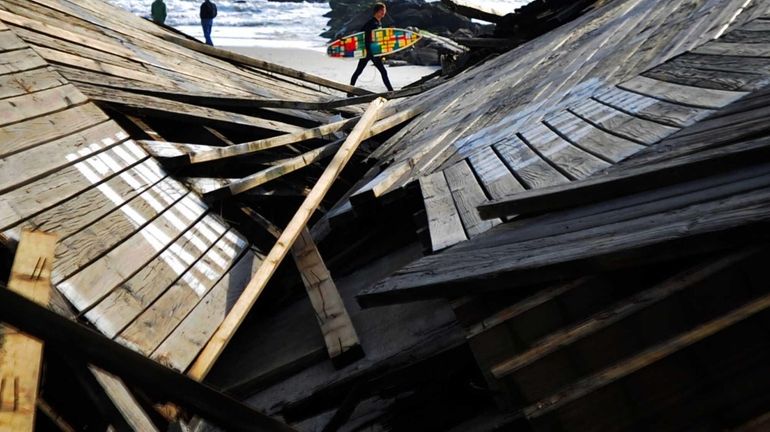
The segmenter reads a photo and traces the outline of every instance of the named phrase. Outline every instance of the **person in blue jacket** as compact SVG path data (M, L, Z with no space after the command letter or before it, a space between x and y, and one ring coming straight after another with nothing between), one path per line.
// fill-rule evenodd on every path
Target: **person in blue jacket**
M215 4L209 0L204 0L200 8L200 17L203 30L203 34L205 39L206 44L214 46L211 38L211 32L213 24L213 20L217 15L217 8Z
M372 31L382 27L381 21L388 11L384 3L375 3L373 11L373 17L361 29L365 34L366 56L359 60L357 67L351 78L350 85L354 86L358 78L363 71L370 59L380 73L384 84L389 91L393 91L387 72L380 57L373 57L371 47L372 39Z

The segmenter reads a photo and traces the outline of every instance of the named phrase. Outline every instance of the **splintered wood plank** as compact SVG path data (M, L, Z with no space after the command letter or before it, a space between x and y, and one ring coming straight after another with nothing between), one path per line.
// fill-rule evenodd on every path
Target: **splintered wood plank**
M0 150L0 157L7 156L45 142L71 134L109 119L96 105L88 103L43 116L29 119L0 128L0 140L3 144Z
M433 251L440 250L467 239L458 210L455 205L453 198L443 171L439 171L428 176L420 177L419 181L426 210L431 241Z
M679 130L679 128L665 125L632 116L593 100L587 100L578 105L571 107L569 111L586 121L601 129L641 144L650 145L655 143Z
M71 236L61 241L57 250L57 264L53 278L55 285L102 255L152 221L160 214L183 198L187 192L183 186L174 180L166 178L146 190L131 200L121 205L117 211L111 212L91 225ZM110 190L108 197L113 196Z
M225 275L207 294L152 354L150 357L162 364L180 371L185 371L214 334L218 326L226 317L244 288L262 264L264 257L247 249L244 255L238 259L237 263L227 271Z
M105 182L30 218L23 224L38 230L57 233L61 238L65 239L87 226L104 218L119 207L158 182L166 176L156 161L150 159L126 170Z
M206 375L267 284L275 271L314 212L318 207L334 181L351 158L365 135L369 131L387 100L379 98L369 104L368 108L311 190L265 259L266 264L260 267L255 277L251 280L225 320L204 349L189 373L191 377L200 380Z
M56 111L87 102L87 98L72 85L68 84L63 86L15 97L0 100L0 126L34 117L41 116Z
M443 171L444 172L449 188L467 235L471 238L485 231L502 222L498 219L482 220L479 215L476 209L477 206L487 202L488 200L482 189L479 185L467 161L462 161Z
M341 360L345 353L361 356L360 344L357 334L340 294L313 240L309 230L305 227L293 246L292 253L312 304L327 347L327 353L332 360ZM345 363L337 363L341 365Z
M229 231L184 274L172 285L145 311L140 315L124 330L116 337L117 341L131 348L148 356L153 352L187 315L198 304L223 276L248 245L247 241L233 231Z
M105 102L113 103L145 111L157 111L175 118L188 118L192 120L207 122L222 122L265 129L280 132L291 133L305 130L300 127L281 122L240 114L174 101L157 97L144 95L87 85L81 85L77 87L93 99Z
M0 324L0 398L0 429L11 431L33 431L43 346L42 342L26 335L9 326ZM8 289L47 307L51 291L50 276L54 258L54 250L57 239L56 235L39 232L23 231L12 266Z
M211 215L207 216L187 231L173 245L162 252L138 272L118 287L89 311L86 316L100 331L109 337L114 337L144 311L174 283L178 282L179 277L191 280L199 275L191 272L191 267L197 263L225 233L226 229L223 224ZM212 255L220 253L215 250Z
M93 156L35 182L12 190L2 195L0 202L0 227L4 230L19 223L37 213L43 211L60 203L79 193L98 185L126 169L148 158L147 154L129 140L125 143ZM27 198L34 195L34 201Z
M65 85L68 82L60 75L47 68L42 68L29 71L4 75L0 75L0 99L12 97L35 92Z
M31 181L41 178L62 168L85 159L94 153L98 153L115 146L122 142L115 137L126 135L115 122L109 121L84 130L6 157L0 158L0 192L5 191Z
M20 72L32 69L41 68L46 66L49 64L31 49L26 49L0 53L0 75L3 75L16 72Z
M494 145L495 150L501 157L511 171L515 173L528 189L535 189L564 183L569 181L569 179L545 161L519 138L514 136Z
M674 103L690 106L711 109L720 108L745 96L749 92L720 90L689 86L658 80L641 75L618 84L618 87Z
M524 411L528 418L540 417L556 410L569 403L634 373L648 366L664 359L717 333L737 324L770 308L770 295L765 294L713 320L706 322L637 354L569 386L555 394L528 407Z
M544 119L544 123L575 144L584 149L593 153L603 155L608 161L617 162L645 148L644 146L612 134L607 133L568 111L561 111Z
M117 377L94 366L89 366L89 368L101 386L104 388L108 395L127 422L134 430L146 432L159 432L157 428L149 417L143 410L139 404L123 382Z
M4 29L0 33L0 51L9 51L26 48L27 44L25 43L11 31L4 26Z
M468 161L481 181L484 188L492 199L499 199L506 198L518 192L525 190L523 186L517 180L495 152L492 147L485 147L475 152L468 157Z
M581 179L610 166L607 162L589 153L574 146L568 141L562 138L542 123L538 123L526 129L521 135L530 146L538 152L540 156L550 161L572 180Z
M58 289L81 311L90 307L139 270L148 262L171 244L197 220L202 216L205 210L204 206L188 195L162 213L149 224L100 258L57 285Z
M692 124L715 112L709 109L690 107L676 104L649 97L644 95L624 90L614 86L604 91L595 94L592 99L631 115L658 123L681 128Z

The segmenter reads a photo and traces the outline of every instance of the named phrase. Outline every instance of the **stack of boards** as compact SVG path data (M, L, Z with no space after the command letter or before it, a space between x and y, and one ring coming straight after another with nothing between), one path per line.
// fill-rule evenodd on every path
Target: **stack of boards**
M396 28L380 28L372 31L372 40L371 47L373 56L382 56L394 53L409 47L418 41L422 37L419 33L408 30ZM359 32L336 40L327 46L327 53L330 57L351 58L361 58L366 57L365 36L365 32Z

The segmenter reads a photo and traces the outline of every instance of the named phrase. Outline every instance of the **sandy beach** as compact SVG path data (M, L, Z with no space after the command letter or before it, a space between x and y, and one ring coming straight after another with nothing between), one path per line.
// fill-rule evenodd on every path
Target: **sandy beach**
M358 60L354 59L340 59L328 57L322 50L296 48L252 47L242 47L220 47L236 52L247 55L266 61L285 66L343 83L349 83L350 78L356 67ZM389 77L394 89L399 89L437 70L438 66L386 66ZM370 62L356 84L359 87L372 91L378 92L387 91L378 72Z

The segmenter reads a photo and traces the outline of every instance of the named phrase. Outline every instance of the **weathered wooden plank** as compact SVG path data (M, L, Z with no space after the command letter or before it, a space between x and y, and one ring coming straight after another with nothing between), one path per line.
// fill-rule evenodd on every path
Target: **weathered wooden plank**
M54 173L40 180L9 191L2 195L0 203L0 229L4 230L20 222L36 213L49 208L77 194L103 182L125 169L146 159L149 156L131 141L128 141ZM34 200L27 199L34 195Z
M53 112L84 103L87 101L86 97L73 86L69 85L62 86L25 95L0 100L0 126Z
M767 75L770 71L770 58L745 57L729 55L717 55L699 54L691 52L670 61L669 64L673 67L719 72L732 73L756 74Z
M765 187L752 192L744 193L713 201L698 203L615 224L594 227L576 232L485 248L481 254L478 250L457 252L425 257L404 268L391 277L360 293L357 299L365 306L403 300L467 293L466 288L471 287L476 290L496 288L488 284L478 285L478 279L494 277L500 289L551 281L580 274L579 268L589 264L592 269L621 267L626 262L632 262L636 265L656 261L665 252L667 258L687 253L694 244L701 253L735 244L759 241L754 226L770 212L770 189Z
M167 178L158 182L131 200L120 205L117 211L112 211L100 219L69 237L61 241L57 250L57 265L55 269L53 280L57 284L102 255L152 221L169 207L184 197L187 191L178 183L171 179ZM107 199L113 198L112 191L107 191ZM99 189L104 193L104 187Z
M172 285L148 308L142 313L116 337L117 341L137 351L149 356L219 281L248 245L247 241L233 231L229 231L184 274ZM205 325L215 328L218 323L209 321Z
M145 95L140 95L113 89L105 89L83 84L78 87L92 99L121 105L134 108L143 111L154 111L178 118L188 118L196 121L210 124L223 123L241 125L282 132L291 133L303 130L299 127L276 121L203 107L193 105Z
M563 183L570 180L560 172L554 168L528 147L520 138L514 136L494 145L495 150L506 164L511 171L516 174L527 189L535 189Z
M0 31L0 52L9 51L13 50L26 48L28 46L11 31L6 28L2 31Z
M589 153L574 146L568 141L556 134L543 123L538 123L521 132L521 138L537 152L539 156L549 161L563 173L572 180L584 178L600 170L611 166L607 162Z
M377 99L371 103L359 122L354 128L325 170L285 229L281 236L266 258L267 265L262 265L222 324L204 349L189 372L191 376L201 379L206 375L256 300L298 236L323 198L330 188L332 183L353 155L364 136L376 119L379 111L387 102L386 99Z
M568 111L560 111L554 115L546 117L543 121L548 127L556 131L567 140L592 153L603 155L608 161L617 162L645 148L641 145L599 129Z
M339 292L313 240L309 230L305 227L292 248L292 253L314 310L326 344L328 354L335 366L341 367L363 356L363 352L355 329Z
M482 189L479 185L467 161L463 161L443 171L448 185L448 186L464 227L469 239L485 231L502 222L498 219L483 220L479 217L476 207L481 204L487 202L487 198Z
M183 375L174 372L128 349L81 325L44 308L6 289L0 289L0 313L5 321L63 352L86 357L88 362L126 379L143 388L152 389L154 393L165 399L177 401L186 406L192 407L193 411L229 429L244 432L257 430L291 432L295 430L278 421L263 414Z
M111 250L100 259L81 269L72 276L58 284L57 288L80 310L87 309L140 269L150 260L168 247L196 221L204 214L204 207L188 195L162 213L144 228Z
M770 146L766 143L760 142L752 145L698 153L692 156L670 161L630 168L605 175L540 190L533 190L520 193L515 198L486 204L479 209L482 216L499 217L510 214L551 212L570 207L584 205L690 180L707 177L716 172L725 172L731 169L740 169L770 158Z
M116 407L121 413L129 425L137 431L158 432L158 428L152 422L148 415L144 412L139 404L123 382L118 378L94 366L88 366L96 379L104 389Z
M492 147L485 147L471 154L467 159L474 171L481 181L483 187L492 199L501 199L512 195L524 190L524 188L513 175L495 152Z
M107 116L94 104L85 104L52 113L4 126L0 128L0 142L4 143L0 151L0 157L4 157L30 148L41 143L56 139L60 137L78 132L78 131L108 120Z
M680 128L688 126L715 112L707 109L684 106L656 99L640 94L627 91L617 87L611 87L605 91L599 92L591 97L592 99L631 115L658 123Z
M444 171L440 171L427 176L421 177L419 180L428 220L428 224L433 252L440 250L459 242L466 240L467 236L447 182Z
M641 144L648 145L653 144L679 130L679 128L673 127L631 116L623 112L602 104L593 100L587 100L580 104L567 109L582 119L603 130Z
M689 86L682 85L654 79L643 76L639 76L618 84L618 87L674 103L702 108L712 109L719 108L739 99L748 93L744 91L734 91L720 90Z
M0 193L21 185L41 178L65 167L83 160L95 153L103 151L122 143L117 137L126 135L115 122L108 121L70 135L0 159Z
M766 58L770 57L770 45L766 44L740 43L731 43L718 41L714 41L696 48L692 52L696 54L704 54L721 56L721 55L741 57L755 57Z
M27 48L27 49L6 52L4 53L0 53L0 75L25 71L37 68L47 67L48 63L31 49Z
M649 348L632 357L584 379L539 402L525 409L525 414L530 418L540 417L556 410L568 403L586 395L667 357L763 311L770 307L770 295L763 295L724 315L693 328L657 345Z
M738 91L751 92L765 87L770 81L770 77L757 73L747 73L728 71L713 71L691 68L686 68L676 65L664 64L643 73L643 76L661 81L696 87L726 91Z
M12 74L0 75L0 98L7 98L48 89L64 85L68 82L58 74L47 68L41 68Z
M727 256L687 270L664 282L630 297L606 310L601 311L576 325L554 332L525 351L502 361L492 368L492 374L499 379L514 373L556 351L602 330L646 308L650 307L719 273L757 252L752 249L751 253L743 252Z
M42 359L43 344L38 340L30 337L9 326L0 324L0 338L3 346L0 352L0 429L12 431L34 431L35 410ZM53 253L57 239L57 235L40 232L23 231L12 266L8 289L44 306L48 305L51 289L50 276L54 258Z
M214 270L225 264L221 262L211 265L205 257L206 253L219 260L222 256L221 246L216 249L211 249L213 245L220 241L226 230L225 226L211 215L207 215L189 229L171 245L150 261L135 274L124 282L86 313L86 317L104 334L114 338L149 307L174 284L198 284L203 288L210 274L215 274ZM150 320L146 320L153 329L155 324ZM166 337L164 332L153 337ZM124 343L136 350L142 352L132 345Z
M187 369L215 332L217 327L225 318L246 285L264 261L264 257L247 249L246 251L228 271L152 354L150 357L164 365L180 371Z
M412 168L408 162L403 161L387 167L373 178L358 189L349 197L350 203L356 206L365 205L380 197L390 190L399 179L409 172Z

